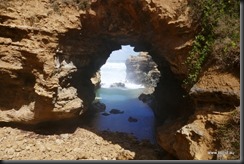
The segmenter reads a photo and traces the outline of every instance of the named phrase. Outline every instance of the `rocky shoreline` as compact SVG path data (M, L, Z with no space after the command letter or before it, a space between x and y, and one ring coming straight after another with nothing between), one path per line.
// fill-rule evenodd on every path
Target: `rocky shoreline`
M172 158L163 151L158 145L154 145L145 140L139 142L136 138L129 134L119 132L97 131L85 125L80 125L79 121L65 121L61 123L49 123L40 125L34 128L25 126L12 126L0 124L0 156L2 160L160 160Z

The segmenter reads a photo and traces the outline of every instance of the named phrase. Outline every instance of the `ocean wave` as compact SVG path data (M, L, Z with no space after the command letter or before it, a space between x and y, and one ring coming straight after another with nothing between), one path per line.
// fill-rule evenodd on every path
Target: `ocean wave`
M113 63L109 62L107 63L101 67L100 71L101 73L101 87L104 88L110 88L112 84L117 83L121 83L125 84L125 86L124 88L122 87L119 89L135 89L144 88L144 86L143 85L133 84L135 83L130 83L126 81L126 67L125 63Z

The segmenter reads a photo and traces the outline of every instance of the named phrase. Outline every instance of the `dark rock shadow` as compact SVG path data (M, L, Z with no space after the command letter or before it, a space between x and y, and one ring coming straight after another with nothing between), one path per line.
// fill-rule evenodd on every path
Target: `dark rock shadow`
M133 135L126 133L121 132L99 131L93 128L89 124L89 118L93 114L88 112L80 117L74 119L70 119L57 121L50 121L33 125L29 125L17 123L6 123L0 122L0 127L8 127L17 128L24 131L28 131L40 135L40 137L44 137L48 135L58 135L67 133L71 134L75 132L77 128L82 128L90 131L100 136L105 140L109 141L113 144L117 144L126 150L131 150L129 151L135 152L135 157L131 160L175 160L175 158L162 149L159 145L155 144L151 144L150 141L146 140L139 141ZM124 158L122 154L118 156L118 160L127 160L125 156Z

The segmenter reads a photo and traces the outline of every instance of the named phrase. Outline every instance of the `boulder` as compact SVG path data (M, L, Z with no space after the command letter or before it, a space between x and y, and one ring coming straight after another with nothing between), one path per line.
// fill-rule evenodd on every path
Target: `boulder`
M125 84L121 82L117 82L112 84L109 86L112 88L125 88Z

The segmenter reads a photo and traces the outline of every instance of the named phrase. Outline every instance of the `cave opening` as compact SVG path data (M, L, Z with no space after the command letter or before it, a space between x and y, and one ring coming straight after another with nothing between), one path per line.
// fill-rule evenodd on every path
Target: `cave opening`
M89 111L93 113L90 122L92 127L99 130L106 130L116 132L121 132L131 134L139 140L147 140L152 143L156 143L155 134L155 122L154 113L149 104L153 101L153 95L154 89L159 81L160 76L160 72L157 68L157 64L152 59L148 52L135 52L133 47L129 45L122 45L121 49L112 52L104 65L103 64L99 70L100 78L100 86L95 90L96 96Z

